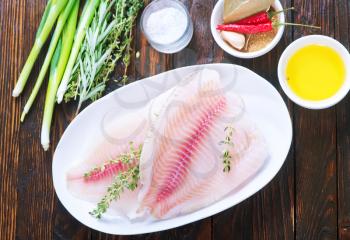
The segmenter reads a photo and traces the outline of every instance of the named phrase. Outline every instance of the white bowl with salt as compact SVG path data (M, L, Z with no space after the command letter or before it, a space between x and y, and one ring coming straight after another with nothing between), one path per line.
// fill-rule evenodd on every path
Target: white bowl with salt
M193 24L187 9L180 1L174 0L154 0L145 9L141 17L141 29L151 46L160 52L167 53L173 53L178 52L185 48L189 43L193 35Z

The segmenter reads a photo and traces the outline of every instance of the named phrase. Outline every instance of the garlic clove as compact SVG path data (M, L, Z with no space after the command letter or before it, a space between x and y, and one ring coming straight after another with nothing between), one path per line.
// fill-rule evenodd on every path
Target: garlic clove
M242 34L234 32L222 31L221 30L221 35L223 39L233 47L236 49L240 50L244 48L245 44L245 36Z

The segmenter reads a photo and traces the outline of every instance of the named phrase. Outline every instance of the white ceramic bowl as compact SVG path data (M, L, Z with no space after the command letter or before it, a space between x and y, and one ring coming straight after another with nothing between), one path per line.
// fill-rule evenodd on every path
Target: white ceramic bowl
M284 30L285 26L280 26L276 35L272 41L264 48L258 51L248 53L239 51L230 46L227 42L223 40L219 32L216 28L218 24L222 24L223 20L223 16L224 0L219 0L215 6L212 13L211 18L211 31L215 41L224 51L233 56L240 58L244 58L248 59L251 58L255 58L263 55L272 50L278 43L283 35ZM272 6L276 11L280 11L284 9L283 8L279 0L275 0ZM283 12L279 14L279 23L285 23L285 15Z
M310 35L298 39L292 43L286 48L281 57L279 61L278 68L278 76L280 84L283 90L290 99L295 103L303 107L310 109L324 109L333 106L342 100L346 96L350 89L350 75L349 71L350 61L350 55L347 49L340 43L336 40L332 38L326 36L318 35ZM287 63L291 56L298 50L303 47L312 44L318 44L330 47L334 49L342 58L347 69L345 82L339 90L335 95L327 99L319 101L315 101L305 100L296 95L290 88L287 82L285 73L286 69Z

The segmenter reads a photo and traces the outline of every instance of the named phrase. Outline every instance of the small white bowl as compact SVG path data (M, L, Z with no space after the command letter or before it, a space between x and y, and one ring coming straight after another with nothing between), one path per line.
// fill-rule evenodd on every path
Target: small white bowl
M291 43L285 50L281 56L278 66L278 74L279 82L283 90L290 99L295 103L305 108L312 109L324 109L333 106L342 100L346 96L350 89L350 75L349 71L350 61L350 55L348 51L341 43L334 39L326 36L320 35L310 35L298 39ZM295 52L301 48L313 44L318 44L330 47L336 51L340 55L344 62L346 69L346 75L345 82L339 90L335 95L329 98L324 100L316 101L305 100L296 95L290 88L287 82L285 73L287 64L290 58Z
M220 32L216 29L217 25L222 24L223 22L223 16L224 0L219 0L215 6L212 13L211 18L211 31L215 41L224 51L231 55L239 58L243 58L247 59L254 58L261 56L272 50L278 43L282 37L284 30L285 26L279 26L277 33L273 40L264 48L258 51L248 53L239 51L230 46L227 42L222 39ZM283 8L279 0L275 0L272 6L276 11L280 11L284 9ZM279 14L279 23L285 23L285 15L283 12Z

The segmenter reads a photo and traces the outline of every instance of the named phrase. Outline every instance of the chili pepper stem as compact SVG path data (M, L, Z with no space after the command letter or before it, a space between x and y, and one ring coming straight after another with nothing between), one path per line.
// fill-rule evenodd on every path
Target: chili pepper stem
M279 23L277 22L272 24L274 25L272 26L276 27L285 25L286 26L294 26L307 27L317 29L321 29L321 27L319 26L308 25L295 23Z
M269 15L269 17L270 19L275 16L281 13L286 12L291 10L295 10L295 9L294 7L290 7L290 8L283 9L279 11L272 11L268 13Z

